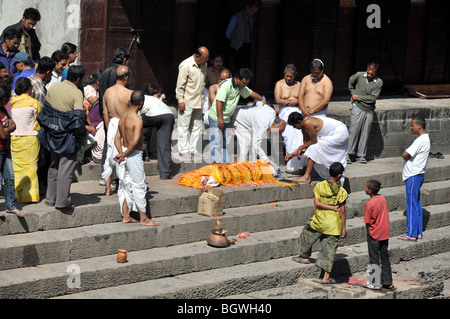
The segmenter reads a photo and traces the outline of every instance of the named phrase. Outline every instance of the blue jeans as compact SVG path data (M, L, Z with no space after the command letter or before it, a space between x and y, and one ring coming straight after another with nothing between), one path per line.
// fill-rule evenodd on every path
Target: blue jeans
M406 180L406 210L407 224L406 235L412 237L417 238L418 235L422 235L423 229L422 205L420 198L420 189L424 181L424 174L420 174L411 177Z
M12 163L10 150L0 152L0 172L2 173L4 182L4 192L6 207L6 211L12 211L16 209L15 202L15 180L13 167Z
M210 123L209 132L210 152L211 156L212 164L225 164L231 162L230 149L232 147L231 142L231 138L230 131L231 123L225 123L224 130L220 130L218 126L218 121L213 120L209 116L209 125ZM228 145L228 151L226 150Z

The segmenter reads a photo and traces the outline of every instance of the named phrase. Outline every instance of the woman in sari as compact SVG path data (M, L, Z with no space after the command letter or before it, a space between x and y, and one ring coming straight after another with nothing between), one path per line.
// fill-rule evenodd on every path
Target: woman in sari
M11 153L15 178L15 198L20 202L26 203L33 202L39 202L39 185L37 173L37 165L40 146L37 136L40 127L36 118L41 110L40 104L37 100L30 97L32 90L32 86L31 81L27 78L21 78L17 81L15 90L16 96L11 99L11 115L13 120L16 124L16 130L11 135Z

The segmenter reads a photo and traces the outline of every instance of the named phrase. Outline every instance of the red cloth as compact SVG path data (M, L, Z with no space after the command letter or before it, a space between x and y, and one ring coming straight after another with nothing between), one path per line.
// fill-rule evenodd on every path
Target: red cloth
M365 206L364 219L364 223L369 224L369 235L374 239L378 241L389 239L390 235L390 225L388 208L385 199L382 195L378 195L373 197L366 202Z

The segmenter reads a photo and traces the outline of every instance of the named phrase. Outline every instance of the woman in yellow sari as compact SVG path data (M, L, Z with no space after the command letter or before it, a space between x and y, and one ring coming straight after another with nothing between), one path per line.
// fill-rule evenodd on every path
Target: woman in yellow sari
M32 90L32 86L31 81L27 78L20 78L17 82L15 91L16 96L11 99L11 115L13 120L16 124L16 130L11 135L11 153L15 178L15 197L17 201L25 203L34 202L39 202L40 198L39 193L39 185L37 173L37 165L40 146L37 136L40 126L36 118L41 110L41 106L37 100L30 97Z

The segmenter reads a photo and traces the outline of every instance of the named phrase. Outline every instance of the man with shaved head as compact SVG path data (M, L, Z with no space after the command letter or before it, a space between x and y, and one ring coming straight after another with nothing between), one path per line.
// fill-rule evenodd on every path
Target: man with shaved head
M207 63L209 59L209 52L207 48L202 46L197 49L193 55L183 61L179 66L179 72L176 87L176 97L178 101L178 148L180 156L184 159L190 159L191 155L197 154L197 144L199 140L202 127L202 109L204 98L205 81L207 70Z
M107 151L105 161L103 168L102 178L106 181L106 188L105 193L107 196L111 195L111 183L112 177L116 164L114 158L118 153L114 143L114 139L117 132L119 121L121 117L129 109L131 95L133 91L127 88L130 81L131 72L128 66L122 65L117 68L116 75L116 84L107 89L103 97L103 113L105 125L108 128L107 133Z

